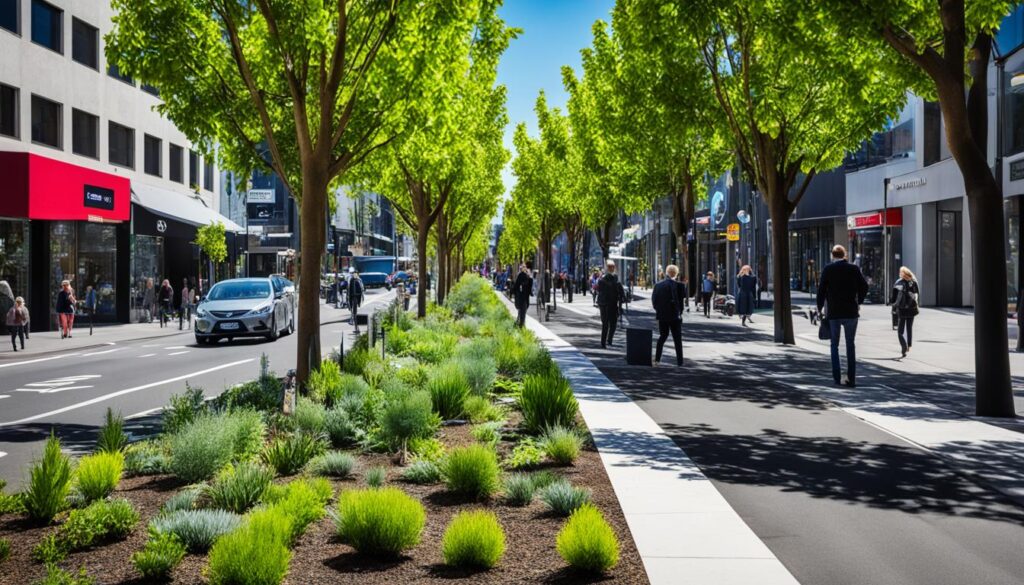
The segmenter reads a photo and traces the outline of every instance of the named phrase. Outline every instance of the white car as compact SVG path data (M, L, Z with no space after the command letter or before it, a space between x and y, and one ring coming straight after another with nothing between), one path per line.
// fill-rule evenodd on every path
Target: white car
M195 337L198 344L215 342L223 338L230 340L236 337L263 337L273 342L282 334L287 335L295 330L295 305L294 284L282 277L273 275L268 277L232 279L216 283L201 301L196 310Z

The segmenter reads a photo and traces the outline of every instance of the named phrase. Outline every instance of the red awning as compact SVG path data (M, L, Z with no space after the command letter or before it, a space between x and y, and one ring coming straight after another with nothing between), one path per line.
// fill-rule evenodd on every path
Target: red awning
M890 208L885 211L878 211L872 213L848 216L848 228L852 230L879 227L885 225L889 227L898 227L902 226L902 208Z
M102 222L128 221L130 215L130 182L128 178L24 152L0 152L0 177L4 178L4 196L0 198L0 216L46 220L76 220Z

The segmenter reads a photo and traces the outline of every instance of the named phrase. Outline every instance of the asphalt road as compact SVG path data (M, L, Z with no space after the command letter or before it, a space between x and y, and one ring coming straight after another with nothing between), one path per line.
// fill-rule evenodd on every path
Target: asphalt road
M547 326L583 351L611 380L630 395L701 468L744 520L803 585L933 585L990 584L1007 585L1024 583L1024 510L993 491L954 472L939 459L840 410L811 392L797 387L831 381L823 357L807 352L805 357L783 358L769 350L774 346L765 334L740 328L737 320L689 318L684 325L686 365L682 369L625 366L623 356L624 334L617 334L618 348L603 350L598 347L599 323L588 299L585 303L561 304ZM635 306L631 324L648 328L652 323L644 301ZM870 393L870 376L857 389ZM675 362L669 341L665 362ZM768 351L758 351L751 340L756 338Z
M179 335L119 343L104 347L0 363L0 477L16 487L26 479L29 462L41 452L43 442L52 430L61 438L66 449L72 452L88 451L93 447L97 430L108 406L129 418L129 431L138 436L153 431L151 411L166 405L171 395L183 392L186 384L202 388L207 396L215 396L232 385L256 378L261 354L268 356L271 369L282 375L295 366L297 335L282 336L275 342L253 339L239 339L214 345L197 345L191 331ZM321 342L325 353L339 344L343 331L351 341L351 327L341 321L348 319L349 312L321 305ZM369 290L361 312L372 311L394 296L381 289Z

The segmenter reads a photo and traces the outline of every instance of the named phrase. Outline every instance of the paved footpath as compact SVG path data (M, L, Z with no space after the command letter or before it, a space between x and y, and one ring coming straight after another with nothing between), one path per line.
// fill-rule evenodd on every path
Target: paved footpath
M617 334L618 347L603 351L599 346L597 313L589 303L561 304L545 326L578 349L644 410L711 480L730 505L800 583L828 585L897 584L1020 584L1024 579L1024 508L943 458L856 415L848 405L837 404L824 356L810 349L777 347L766 332L740 327L736 319L688 317L684 326L685 367L628 367L622 358L624 334ZM966 375L909 373L867 364L857 390L864 398L879 394L871 405L893 399L894 388L909 387L895 398L918 407L936 406L921 397L934 397L936 403L960 404L963 388L942 385L948 379L960 384ZM633 326L652 327L653 319L644 301L634 304L630 321ZM929 416L916 422L936 423ZM960 417L957 422L983 423ZM671 347L665 361L674 361ZM899 415L898 408L884 414Z

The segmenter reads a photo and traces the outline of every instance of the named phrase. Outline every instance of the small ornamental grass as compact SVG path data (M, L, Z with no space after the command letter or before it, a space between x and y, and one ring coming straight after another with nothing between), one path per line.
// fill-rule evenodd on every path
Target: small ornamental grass
M591 493L589 489L573 486L567 479L560 479L545 487L540 493L540 498L553 513L562 516L567 516L580 507L590 501Z
M349 413L349 412L339 406L326 410L324 422L324 431L327 435L332 446L337 447L344 447L355 443L359 439L360 430Z
M11 553L11 548L10 541L5 538L0 538L0 564L1 564L8 559Z
M513 506L526 506L531 503L535 495L536 487L532 479L529 475L521 473L515 473L506 478L504 485L504 492L506 501Z
M72 471L70 459L61 452L60 441L52 434L46 442L42 457L34 463L31 469L28 489L23 493L22 502L25 510L31 519L38 522L50 523L56 515L67 507L67 499L72 483Z
M517 403L522 411L524 424L528 431L535 433L557 426L569 427L573 425L578 411L578 403L567 380L558 371L549 371L542 374L524 377L522 390Z
M234 465L222 471L212 485L208 486L205 491L206 496L213 507L241 514L257 504L275 474L271 470L259 464L252 462L243 462Z
M167 473L169 469L169 464L167 455L161 447L152 441L142 441L128 446L125 450L124 474L128 477L153 475Z
M559 465L565 466L572 465L578 457L583 445L583 439L577 431L557 425L547 430L541 438L540 447L552 461Z
M152 534L142 550L133 553L131 560L137 571L148 581L164 582L169 580L172 570L183 560L187 550L177 537L171 534Z
M500 421L492 422L480 424L473 427L470 432L472 437L476 440L484 444L492 446L496 445L501 439L501 429L503 425Z
M293 520L282 510L272 507L254 511L241 528L220 538L210 551L208 576L212 585L277 585L283 581L288 569L291 553L287 546L293 530Z
M380 488L385 483L387 475L387 469L378 465L367 470L364 477L367 485L372 488Z
M87 502L104 498L114 491L121 479L124 466L124 455L119 451L98 452L98 453L81 458L75 473L78 490Z
M189 552L196 553L205 553L222 536L237 529L241 523L241 517L236 514L223 510L180 510L158 516L151 521L150 528L153 532L161 534L173 534L179 539Z
M424 485L438 483L442 476L441 471L437 464L429 460L422 459L412 462L402 473L401 478L405 481L416 484Z
M351 476L356 467L356 460L354 456L348 453L337 451L329 451L315 458L308 464L307 468L309 472L315 475L327 477L342 478L347 478Z
M432 399L430 394L424 391L416 391L388 404L384 411L381 424L383 434L392 447L399 449L404 459L409 439L426 438L433 434L440 422L432 409Z
M311 460L325 451L326 447L326 441L322 436L299 432L284 438L277 438L265 447L261 455L263 461L270 466L280 475L287 476L296 474Z
M471 445L452 450L445 460L442 469L446 485L449 490L457 494L478 499L487 499L500 488L500 469L494 449L481 445Z
M482 396L477 396L473 395L468 397L464 404L465 413L470 422L477 423L492 422L503 421L505 414L502 409L492 404L490 400Z
M243 459L257 452L262 440L265 428L260 413L249 410L241 410L219 415L201 415L178 432L170 437L171 458L169 463L170 471L187 483L196 483L210 478L233 459Z
M321 478L296 480L284 485L276 485L267 491L264 499L270 508L281 512L288 516L291 522L287 545L291 546L306 529L309 525L325 516L326 512L326 505L333 495L333 489L327 480ZM257 514L264 511L258 509Z
M292 417L298 430L314 434L324 432L326 427L326 410L323 405L305 397L299 397Z
M97 450L103 452L121 452L128 446L128 438L124 431L124 419L119 412L116 416L111 408L107 407L104 423L100 429L97 441Z
M601 574L611 569L617 564L619 556L619 543L613 531L599 510L590 504L585 504L573 513L558 535L556 547L558 552L569 565L576 569L590 573Z
M460 366L473 394L482 397L487 395L491 390L497 375L497 367L494 359L489 356L483 357L478 357L459 359L455 362Z
M445 420L457 419L464 414L465 402L470 393L470 386L461 368L455 363L446 363L435 368L427 384L433 405L433 409Z
M336 514L333 514L339 538L361 553L376 556L394 556L418 544L425 526L426 512L420 502L396 488L385 488L377 490L352 490L342 493Z
M204 485L188 486L184 489L173 494L164 504L161 509L162 512L167 513L174 512L180 510L191 510L196 508L199 498L203 495L204 489Z
M496 515L488 511L479 510L459 512L449 524L442 539L442 552L446 564L451 566L490 569L498 563L505 551L505 535Z

